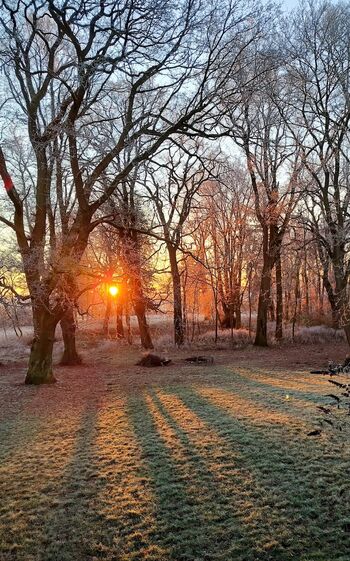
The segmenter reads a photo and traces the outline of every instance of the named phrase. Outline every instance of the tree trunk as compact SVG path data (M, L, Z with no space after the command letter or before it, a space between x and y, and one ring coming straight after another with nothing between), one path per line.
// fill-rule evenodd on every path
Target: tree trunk
M300 299L300 262L298 262L296 266L295 284L294 295L294 308L292 320L292 339L294 343L295 337L295 329L297 320L298 308L298 303Z
M276 340L281 340L283 337L283 295L282 278L282 274L281 257L279 253L276 262L276 322L276 329L275 334Z
M323 285L326 290L329 302L331 307L332 319L333 329L339 329L339 312L336 297L331 283L329 277L328 264L323 263Z
M215 316L215 344L217 343L218 339L218 321L219 317L218 310L218 300L217 287L215 287L214 294L214 298Z
M275 307L273 299L271 295L271 289L270 292L270 297L268 309L268 317L271 322L274 322L275 320Z
M252 325L252 271L252 267L250 263L248 270L248 308L249 306L248 324L249 338L251 337Z
M188 335L188 328L187 307L187 299L186 295L187 289L186 291L187 283L187 272L185 268L185 273L182 277L182 292L183 296L182 307L183 327L184 331L184 339L189 336Z
M234 307L233 303L226 304L228 303L221 301L223 313L223 317L220 322L221 328L226 329L235 329L236 327L236 319Z
M305 300L305 312L307 316L308 318L310 314L310 303L309 284L309 280L307 264L306 252L305 250L304 262L303 281L304 279Z
M104 323L103 321L102 333L104 337L108 337L109 333L109 324L111 312L111 307L112 301L111 297L109 293L107 293L107 301L105 310Z
M269 262L265 262L263 268L260 286L258 306L257 320L256 333L254 344L256 346L268 346L267 337L267 330L268 312L270 303L271 281L271 276L272 268Z
M151 337L149 327L147 323L146 314L146 308L144 300L140 295L134 304L135 313L137 317L139 328L141 344L144 349L152 349L154 348Z
M25 381L26 384L47 384L56 382L52 368L52 357L55 332L57 321L47 310L35 310L35 319L36 331L30 352L29 365Z
M123 338L125 337L124 330L123 322L123 318L122 313L123 315L123 309L121 304L120 302L116 304L116 336L118 339Z
M174 328L174 339L175 345L179 346L183 345L184 341L184 328L182 310L182 302L181 283L181 279L178 266L176 253L176 249L172 244L167 244L169 256L173 287L173 306Z
M350 348L350 324L346 324L348 325L344 325L343 327L346 337L347 342Z
M131 345L133 341L132 340L132 334L131 330L130 317L129 308L127 305L125 313L125 319L127 331L127 341L129 345Z
M76 325L75 323L73 307L71 305L62 318L60 322L63 337L64 345L64 351L60 363L62 365L72 366L81 364L82 360L76 349Z
M285 291L284 299L285 297L285 321L288 322L290 318L290 302L291 298L290 291L289 289Z
M338 264L338 269L334 267L335 273L335 286L336 284L335 302L337 313L337 321L338 327L342 327L344 330L348 344L350 345L350 310L348 298L347 281L347 276L343 273L344 267L343 261L341 264Z
M128 273L130 288L130 296L138 322L141 344L144 349L154 349L150 332L146 317L146 306L145 299L143 294L142 279L141 261L140 254L140 246L138 236L135 231L125 230L124 235L125 244L124 251L124 265ZM129 328L130 324L127 325L128 331L128 341L131 340L131 331ZM133 222L135 217L131 216Z
M241 329L242 324L241 317L241 301L240 288L239 286L237 292L236 296L235 315L235 328L237 329Z

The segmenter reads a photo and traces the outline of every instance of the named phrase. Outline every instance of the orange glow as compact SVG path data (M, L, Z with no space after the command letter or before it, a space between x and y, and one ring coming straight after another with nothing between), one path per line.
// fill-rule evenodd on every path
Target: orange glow
M119 292L119 288L116 286L113 285L109 286L109 292L112 297L118 296L117 295Z

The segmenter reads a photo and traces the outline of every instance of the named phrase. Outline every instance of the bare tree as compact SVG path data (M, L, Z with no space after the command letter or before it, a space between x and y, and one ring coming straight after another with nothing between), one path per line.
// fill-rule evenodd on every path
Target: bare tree
M205 157L203 148L197 143L186 144L182 138L182 147L179 147L179 138L177 144L171 144L163 147L147 164L145 172L144 186L156 214L155 222L151 226L152 230L156 231L159 225L161 229L160 233L165 243L168 253L173 290L174 339L176 346L181 346L184 342L184 327L180 269L178 253L184 244L184 228L196 196L204 182L210 177L210 170L215 165Z
M300 164L298 152L291 140L285 122L275 101L275 92L279 90L279 71L272 68L271 70L266 69L263 78L250 89L241 89L242 103L239 111L226 104L226 113L231 124L231 135L244 153L254 196L256 217L260 225L262 236L262 254L263 260L258 307L255 345L267 347L267 327L268 311L271 299L271 280L273 268L277 263L277 283L279 302L278 318L279 322L277 333L281 338L281 324L282 312L281 265L280 256L283 240L291 215L296 203L297 185Z
M205 261L211 274L211 280L217 287L217 304L221 304L222 312L220 319L221 327L226 328L239 329L241 325L241 309L244 291L246 287L243 281L243 276L252 257L251 245L251 233L255 227L253 211L251 204L251 189L249 179L243 167L236 161L234 164L225 165L225 170L221 171L216 181L207 182L201 192L200 210L196 213L197 227L202 235L207 231L207 235L202 243L205 256ZM213 286L213 292L215 295L215 287Z
M14 220L3 216L2 221L15 232L32 301L35 332L26 383L53 382L52 353L55 327L67 310L67 294L74 298L74 282L90 233L96 224L94 215L135 167L156 152L165 140L178 131L195 134L199 131L204 135L211 126L210 118L217 110L218 92L222 90L226 75L232 72L246 46L259 37L261 20L255 6L244 2L217 6L197 0L184 0L175 6L162 1L87 4L83 2L38 2L27 0L12 6L2 0L1 31L1 59L10 94L6 108L8 118L25 124L35 157L35 209L30 233L25 225L23 198L11 179L4 158L1 158L1 172L14 213ZM53 141L61 130L67 139L67 159L77 202L66 232L48 258L46 250L47 230L51 186L48 154ZM115 122L118 133L113 133L113 146L106 148L105 139L99 134L101 121ZM138 151L116 173L110 174L112 161L122 162L122 153L137 143ZM50 91L55 95L55 115L51 116Z
M323 282L332 308L335 327L342 324L350 345L350 319L348 297L348 285L350 270L350 262L348 256L350 233L349 211L350 193L349 173L350 169L350 137L349 132L350 110L349 85L350 81L350 32L348 24L350 13L350 3L335 3L310 1L294 14L292 21L285 23L283 43L288 72L289 97L294 113L293 121L282 113L294 137L301 154L304 170L304 201L307 211L303 213L304 226L311 231L316 241L323 270Z
M141 344L144 349L153 349L153 344L150 330L147 319L147 308L153 308L151 301L146 296L145 284L150 284L150 272L148 266L148 257L146 253L146 239L143 233L147 234L148 228L144 210L142 209L141 202L137 192L137 183L139 175L139 167L137 167L133 174L129 175L128 180L121 182L117 192L119 210L116 214L116 219L115 224L119 229L119 233L122 251L122 259L129 286L131 302L138 322Z

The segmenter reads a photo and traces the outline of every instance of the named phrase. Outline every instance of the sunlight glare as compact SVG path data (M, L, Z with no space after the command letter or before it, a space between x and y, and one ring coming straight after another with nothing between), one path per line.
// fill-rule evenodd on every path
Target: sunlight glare
M109 292L112 297L114 297L118 294L119 290L117 286L112 285L112 286L109 287Z

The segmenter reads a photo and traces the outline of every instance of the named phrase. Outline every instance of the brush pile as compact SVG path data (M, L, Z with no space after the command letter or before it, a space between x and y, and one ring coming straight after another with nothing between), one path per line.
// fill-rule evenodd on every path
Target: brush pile
M350 383L344 380L340 381L331 378L327 381L332 385L332 393L327 394L325 397L330 399L329 403L323 404L316 407L321 414L321 416L318 420L319 428L307 434L310 436L319 436L323 430L328 427L341 432L346 428L350 427L349 419L350 415ZM341 368L332 367L328 373L332 376L350 373L349 364L345 365L337 365Z
M340 374L346 374L350 373L350 356L347 356L345 360L342 364L338 364L331 360L328 364L328 369L320 370L313 370L309 372L312 374L319 374L328 375L332 376Z
M200 355L198 356L194 356L185 358L184 361L185 361L192 364L213 364L214 360L214 357L212 356L204 356Z
M171 363L171 360L167 358L160 357L157 355L149 353L147 353L135 364L137 365L147 367L154 367L165 366Z

